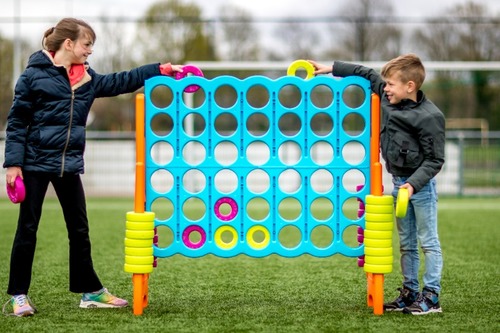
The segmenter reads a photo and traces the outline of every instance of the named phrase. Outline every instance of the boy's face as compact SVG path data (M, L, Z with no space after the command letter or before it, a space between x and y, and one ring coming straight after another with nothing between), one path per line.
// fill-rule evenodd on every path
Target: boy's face
M411 99L415 100L417 96L414 96L414 83L411 81L405 83L401 79L399 72L396 72L385 78L386 84L384 90L388 99L391 104L396 104L400 102L404 99Z

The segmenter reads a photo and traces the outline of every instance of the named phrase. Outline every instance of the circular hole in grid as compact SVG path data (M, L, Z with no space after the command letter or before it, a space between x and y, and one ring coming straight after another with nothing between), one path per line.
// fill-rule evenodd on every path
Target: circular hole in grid
M159 113L155 115L154 115L152 119L151 120L150 127L152 132L158 136L163 137L161 136L166 136L172 132L173 126L173 121L171 116L165 113Z
M326 221L330 219L333 215L334 211L334 205L331 200L325 197L318 197L312 201L310 208L311 215L317 220L320 221Z
M269 130L270 125L269 122L269 118L265 115L263 113L257 112L252 114L248 117L246 124L248 132L252 135L258 137L265 135Z
M353 193L359 192L360 191L356 188L359 187L357 186L364 185L366 180L364 174L358 169L348 169L350 170L346 171L342 177L342 185L345 190L350 192Z
M342 240L345 245L350 248L357 248L360 246L358 240L358 226L354 225L352 225L345 228L342 233Z
M292 169L289 169L285 170L279 175L278 180L279 189L283 192L289 194L294 193L298 191L302 184L302 179L300 175L296 170Z
M185 201L184 202L182 208L183 213L186 218L192 221L198 221L202 219L205 215L207 210L206 211L206 206L204 202L200 198L194 197L190 197Z
M219 107L224 108L229 108L235 105L237 100L237 93L234 87L229 85L222 85L215 90L214 98L215 102Z
M262 108L266 106L269 102L270 98L269 97L269 91L263 85L257 84L258 85L251 86L247 91L246 98L249 105L255 108Z
M344 160L348 163L352 165L357 165L361 163L365 159L366 153L364 146L359 142L357 141L350 141L345 144L342 149L342 155Z
M163 141L158 141L151 147L150 154L151 158L153 162L159 165L165 165L171 162L173 158L174 153L173 148L171 144Z
M278 122L278 127L281 133L286 136L294 136L298 134L302 127L302 123L301 120L298 115L290 112L283 114L280 118Z
M204 132L206 127L206 125L205 118L198 113L189 113L184 117L183 122L183 129L186 134L193 137L198 136Z
M359 204L361 199L356 197L351 197L347 199L346 199L342 205L342 214L348 219L352 221L359 220L358 216Z
M220 164L225 166L233 164L237 160L238 154L238 149L234 143L230 141L223 141L215 146L214 152L215 160Z
M326 193L332 190L334 182L334 180L333 176L328 170L324 169L317 169L311 176L311 186L314 191L318 193Z
M195 169L189 169L183 176L183 186L185 190L193 194L196 194L201 192L205 189L206 185L206 178L204 174L204 173L199 170Z
M323 84L321 84L314 87L311 92L311 100L312 104L318 108L327 108L331 106L333 102L334 97L332 89L328 86Z
M152 90L150 95L151 103L158 108L165 108L169 106L173 101L173 93L171 89L167 86L163 85L159 85L155 87Z
M301 100L301 92L299 88L297 86L289 84L284 86L279 90L278 95L278 99L281 105L287 108L294 108L298 106L300 104Z
M283 247L288 249L292 249L300 245L300 244L302 240L302 234L300 230L300 229L293 225L287 225L280 229L280 230L278 234L278 238L279 242Z
M259 166L265 164L269 160L270 156L270 150L267 144L261 141L254 141L248 145L246 151L246 155L247 159L251 164Z
M174 207L172 202L168 199L164 197L157 197L151 204L151 211L155 212L155 216L157 220L164 221L170 219L172 216Z
M172 173L164 169L159 169L154 172L151 176L151 185L153 190L159 193L164 194L170 191L173 187L174 179Z
M237 190L238 182L238 178L236 174L233 170L229 169L221 169L215 176L214 181L215 187L219 192L224 193L231 193Z
M268 217L270 213L270 206L268 202L268 201L261 197L255 197L248 201L246 209L247 211L248 216L255 221L261 221Z
M287 197L282 200L281 201L278 206L278 212L281 218L287 221L293 221L297 220L300 216L302 211L302 206L300 202L297 198L291 197Z
M196 92L187 93L183 94L183 101L185 105L189 108L198 108L202 106L205 102L206 98L206 95L204 90L201 86Z
M334 234L331 228L325 225L319 225L315 227L311 231L310 235L310 239L313 245L318 248L323 249L329 247L333 242L334 238Z
M355 109L356 108L360 107L364 102L366 97L364 90L359 85L355 85L354 84L347 86L344 90L342 94L342 99L344 103L345 104L351 108Z
M254 169L247 175L246 180L246 186L252 193L259 194L266 192L270 187L270 178L267 172L261 169Z
M196 141L190 141L184 146L182 154L185 161L189 164L194 166L199 164L203 162L205 160L206 154L206 150L204 146L200 142Z
M361 134L365 129L365 123L364 119L361 115L357 113L351 112L345 116L343 120L342 125L344 132L349 135L352 136L357 136Z
M236 131L238 126L236 117L232 114L227 112L225 112L218 115L215 120L214 126L217 133L221 136L228 137L228 136L232 136Z
M156 228L156 234L158 241L157 247L161 248L166 248L173 244L174 240L174 234L171 228L165 225L158 225Z
M321 165L325 165L331 163L334 157L334 151L332 146L329 142L323 141L317 141L317 142L313 144L310 150L310 154L311 158L316 164Z
M331 116L332 115L322 112L321 112L314 115L311 120L311 124L310 124L312 132L316 135L320 137L323 137L329 135L333 130L333 125L334 127L333 120Z
M302 152L301 148L296 142L292 141L286 141L279 146L278 151L279 160L284 164L287 165L293 165L297 164L300 160L302 156Z

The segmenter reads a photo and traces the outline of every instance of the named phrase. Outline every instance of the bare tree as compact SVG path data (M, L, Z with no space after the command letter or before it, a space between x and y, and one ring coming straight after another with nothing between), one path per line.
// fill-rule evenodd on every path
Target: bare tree
M254 27L251 14L245 9L232 5L227 5L220 8L219 22L221 23L223 39L217 41L218 52L222 52L222 59L234 61L249 61L258 60L259 56L259 31Z
M288 18L286 22L278 25L275 29L275 34L282 43L280 48L282 52L276 52L276 47L272 54L281 54L283 59L315 59L318 55L316 51L316 48L320 40L318 32L313 25L305 22L294 21L294 18Z

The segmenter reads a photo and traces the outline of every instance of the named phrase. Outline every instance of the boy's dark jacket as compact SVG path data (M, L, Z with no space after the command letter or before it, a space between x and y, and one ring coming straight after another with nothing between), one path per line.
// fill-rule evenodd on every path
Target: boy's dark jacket
M67 173L75 174L84 172L84 162L83 157L85 146L85 135L88 113L95 98L114 96L125 93L133 92L143 86L144 81L154 76L160 75L159 64L151 64L127 71L104 75L98 74L86 64L87 74L82 80L71 87L65 67L54 65L52 58L47 51L38 51L30 56L27 67L20 77L16 85L14 100L8 116L4 168L12 166L19 166L28 171L45 172L60 174Z
M334 76L344 77L354 75L364 77L370 81L372 91L381 97L382 116L381 133L381 150L388 172L395 176L409 177L407 181L417 192L442 169L445 159L445 119L443 114L432 102L427 99L422 91L418 91L417 102L410 100L404 100L397 104L391 104L386 97L384 90L385 82L375 70L359 65L337 61L335 61L332 72Z

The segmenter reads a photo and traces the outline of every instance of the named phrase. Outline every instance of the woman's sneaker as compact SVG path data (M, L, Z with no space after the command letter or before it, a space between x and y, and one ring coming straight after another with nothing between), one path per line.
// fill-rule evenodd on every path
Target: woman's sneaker
M418 315L425 315L431 313L441 313L442 309L439 303L438 295L432 292L428 291L424 291L417 299L414 303L404 308L403 313L407 314Z
M18 295L13 295L10 300L5 303L2 310L3 313L6 314L6 308L9 303L11 304L13 311L14 312L7 315L12 315L20 317L31 316L37 311L35 307L27 295L23 294Z
M387 303L386 302L383 306L384 310L389 312L393 311L394 312L399 312L403 311L404 308L414 303L417 298L419 294L418 292L414 292L404 287L402 288L397 288L400 292L400 294L394 301Z
M117 308L126 307L129 303L125 300L117 297L108 292L107 288L103 288L97 292L91 293L84 293L81 300L80 304L80 308Z

